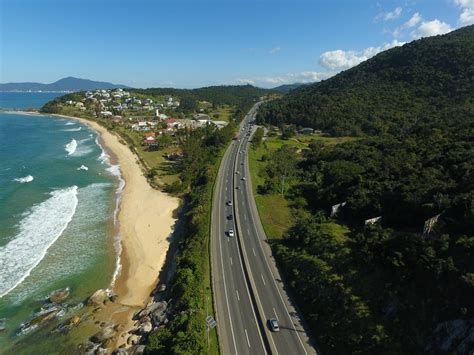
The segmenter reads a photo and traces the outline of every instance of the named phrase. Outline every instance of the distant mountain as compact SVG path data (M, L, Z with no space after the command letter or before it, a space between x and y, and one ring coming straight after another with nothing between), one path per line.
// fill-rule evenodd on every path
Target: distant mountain
M287 93L302 86L309 85L308 83L294 83L292 84L288 84L282 85L272 88L272 90L277 91L283 93Z
M78 91L102 89L127 88L127 86L119 84L114 84L106 82L94 81L86 79L82 79L73 77L66 77L53 83L47 84L33 82L13 83L4 83L0 84L0 91Z
M323 130L334 135L376 135L388 132L397 135L402 135L422 123L445 126L470 115L474 112L473 96L474 90L474 24L451 32L445 35L424 38L383 52L368 60L327 80L302 87L289 93L282 98L268 103L260 110L259 119L276 125L287 123Z

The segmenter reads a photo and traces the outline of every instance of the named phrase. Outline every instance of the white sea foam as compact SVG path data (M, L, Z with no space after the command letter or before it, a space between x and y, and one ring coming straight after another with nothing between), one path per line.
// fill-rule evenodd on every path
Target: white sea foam
M77 148L77 141L74 139L72 139L69 143L65 145L65 149L68 153L68 157L69 156L73 154L74 154Z
M78 168L76 169L78 170L82 170L86 171L90 168L86 167L88 166L82 165Z
M19 178L15 178L14 181L16 181L20 183L26 183L30 182L34 180L34 177L31 175L27 175L27 176Z
M81 127L76 127L78 128L73 128L61 130L64 132L76 132L81 130L83 128Z
M18 228L19 232L9 243L4 246L0 247L0 298L7 294L21 283L41 261L50 247L61 235L68 225L74 215L78 203L77 194L77 186L62 189L51 192L51 197L45 201L32 207L29 214L25 218L20 221Z
M77 123L75 122L66 122L65 125L74 125Z
M118 215L120 208L120 204L122 197L122 193L125 186L125 181L122 177L120 167L119 165L111 165L110 160L110 156L108 155L99 141L98 136L97 136L95 141L97 145L101 148L101 153L98 159L103 164L108 164L109 166L106 170L112 175L117 177L119 181L119 184L116 191L116 207L114 211L114 225L118 230ZM114 248L116 252L116 267L108 291L111 292L115 285L115 282L119 276L122 269L121 260L122 246L121 237L118 233L114 238Z

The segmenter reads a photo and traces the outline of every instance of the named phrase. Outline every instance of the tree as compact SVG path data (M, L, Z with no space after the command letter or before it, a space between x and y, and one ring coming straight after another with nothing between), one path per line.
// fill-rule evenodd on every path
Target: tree
M262 127L258 127L254 134L252 138L252 143L255 147L259 147L262 141L264 133L264 129Z
M291 179L296 174L297 160L295 149L290 147L286 145L284 145L276 151L273 155L271 159L270 163L268 167L269 175L275 177L279 180L279 194L284 195L288 184Z

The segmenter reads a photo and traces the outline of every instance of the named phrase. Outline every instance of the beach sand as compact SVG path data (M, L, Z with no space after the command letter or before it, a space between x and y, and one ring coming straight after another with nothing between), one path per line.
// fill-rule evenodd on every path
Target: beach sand
M100 141L104 148L120 166L121 173L125 183L118 216L122 250L121 256L122 270L116 281L113 292L119 296L115 303L111 303L96 316L99 320L123 325L122 334L119 335L116 347L126 342L126 334L133 325L132 317L135 312L144 307L149 300L151 292L157 284L159 273L164 263L169 245L169 238L172 232L175 220L172 212L178 208L179 200L151 187L144 176L137 157L117 136L95 122L80 118L57 115L58 116L78 120L87 125L100 134Z

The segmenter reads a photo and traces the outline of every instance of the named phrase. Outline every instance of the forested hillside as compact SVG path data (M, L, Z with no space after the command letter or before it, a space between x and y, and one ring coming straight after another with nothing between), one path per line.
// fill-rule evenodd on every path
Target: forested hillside
M371 59L330 79L292 91L285 97L267 104L261 111L258 120L275 124L288 123L320 129L334 135L376 135L386 133L401 135L406 134L417 127L434 126L445 128L456 124L467 116L473 116L474 110L474 26L469 26L445 35L421 39L383 52Z
M260 194L281 194L281 161L293 161L295 166L291 174L284 176L289 186L284 195L292 209L294 222L282 240L273 240L275 254L321 349L328 354L401 354L444 353L469 354L474 345L474 25L442 36L423 39L382 53L370 60L327 81L299 89L267 105L260 116L260 121L278 124L285 133L288 124L314 127L333 134L362 137L345 143L330 145L315 141L301 151L285 145L266 159L267 168L259 174L265 180L258 189Z

